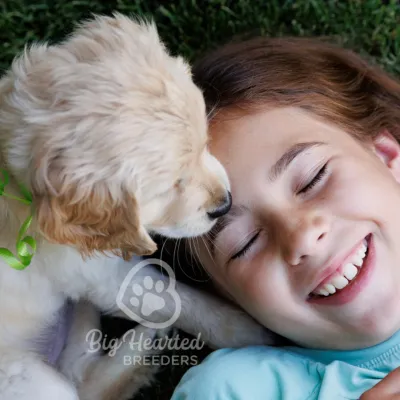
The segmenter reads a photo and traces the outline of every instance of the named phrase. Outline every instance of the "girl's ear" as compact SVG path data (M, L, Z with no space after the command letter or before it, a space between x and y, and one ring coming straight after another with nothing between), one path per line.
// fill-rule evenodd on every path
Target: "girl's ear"
M396 180L400 183L400 145L396 138L386 130L373 139L373 144L372 142L373 149L376 154L385 165L389 168Z

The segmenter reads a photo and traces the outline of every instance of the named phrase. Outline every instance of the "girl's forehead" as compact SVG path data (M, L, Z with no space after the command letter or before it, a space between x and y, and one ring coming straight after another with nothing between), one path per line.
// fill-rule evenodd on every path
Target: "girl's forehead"
M343 131L339 127L305 111L297 108L276 108L233 118L225 119L221 116L219 122L211 126L210 133L212 139L210 145L212 152L224 163L232 162L234 157L240 157L247 153L259 153L270 154L271 161L293 144L311 141L319 141L337 145L347 146L354 141L349 133Z

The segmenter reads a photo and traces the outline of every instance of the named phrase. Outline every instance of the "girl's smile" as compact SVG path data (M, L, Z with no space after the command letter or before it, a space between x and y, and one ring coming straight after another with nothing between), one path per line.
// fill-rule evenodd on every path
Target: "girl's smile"
M329 274L328 278L323 279L316 289L311 292L308 301L316 304L327 305L343 305L352 301L368 284L371 275L375 265L375 255L372 235L370 235L365 239L352 250L349 256L337 266L335 262L331 268L328 267L324 272ZM334 273L330 273L333 268Z

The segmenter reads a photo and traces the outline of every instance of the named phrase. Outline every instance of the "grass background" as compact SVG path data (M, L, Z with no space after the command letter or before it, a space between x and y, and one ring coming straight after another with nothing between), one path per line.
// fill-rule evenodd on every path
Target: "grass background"
M9 66L14 55L23 49L25 44L34 40L56 42L70 32L76 22L93 14L110 14L114 11L150 17L156 21L161 36L172 52L182 54L192 61L208 50L234 37L261 35L277 36L286 35L323 37L358 51L384 67L387 71L396 75L400 75L400 8L398 0L383 1L373 0L209 0L181 0L169 1L135 0L0 0L0 73ZM162 368L155 385L144 391L136 398L150 400L163 400L170 399L173 389L187 367ZM123 331L131 328L130 322L105 319L103 324L110 334L117 336ZM208 353L207 349L196 353L199 361ZM180 268L179 278L186 276ZM178 265L171 260L169 264Z
M312 36L327 36L340 43L369 55L396 74L400 73L400 32L398 0L383 1L375 0L199 0L177 0L171 1L135 0L0 0L0 68L6 68L15 54L22 49L26 42L34 40L44 40L57 41L72 29L74 23L95 13L108 14L115 10L129 14L137 14L152 17L157 23L161 35L172 51L182 54L191 60L209 49L233 36L250 34Z

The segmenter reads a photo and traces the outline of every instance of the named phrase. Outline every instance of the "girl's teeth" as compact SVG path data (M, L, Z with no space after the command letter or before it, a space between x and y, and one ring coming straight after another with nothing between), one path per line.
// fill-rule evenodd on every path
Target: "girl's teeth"
M364 240L360 248L357 252L353 258L351 263L344 264L342 275L337 275L332 278L331 282L325 284L317 290L314 291L313 294L327 296L337 293L335 292L344 288L357 276L359 270L362 266L366 254L367 248L367 242Z
M358 272L358 268L352 264L350 262L344 266L343 271L343 275L337 275L333 277L330 283L325 284L319 289L314 292L314 294L326 296L336 293L337 290L340 290L347 286L352 279L354 279Z
M365 257L365 253L362 255L358 255L353 259L352 263L356 266L361 267L363 263L363 258Z
M367 250L367 241L368 240L364 239L361 246L360 250L361 250L365 253Z
M346 286L347 286L349 282L345 277L341 275L338 275L334 277L331 282L333 286L337 289L342 289Z
M330 294L334 294L336 291L336 289L334 285L332 284L325 284L323 289L327 291Z
M366 250L362 249L361 249L357 251L357 256L364 257L366 253Z
M349 280L351 280L357 275L358 271L357 267L351 263L349 263L345 265L343 271L343 275ZM358 266L361 266L359 265L355 264Z

